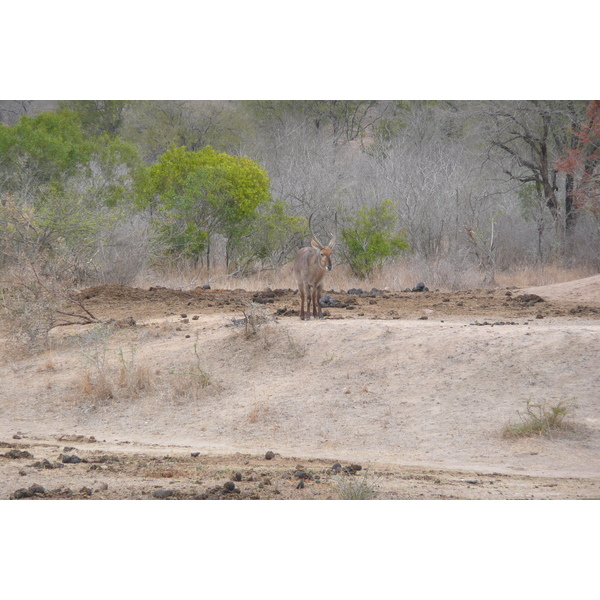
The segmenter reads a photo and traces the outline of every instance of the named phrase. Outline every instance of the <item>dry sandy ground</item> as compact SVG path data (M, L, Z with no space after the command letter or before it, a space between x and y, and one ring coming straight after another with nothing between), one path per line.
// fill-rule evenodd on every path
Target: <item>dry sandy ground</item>
M578 281L532 289L475 290L464 292L330 292L336 302L323 321L300 321L297 316L297 295L289 289L254 293L241 290L179 291L162 288L143 290L110 285L83 291L81 297L91 314L113 325L55 329L52 350L33 356L19 356L5 343L0 361L0 498L183 499L337 499L341 486L366 482L381 499L571 499L600 497L600 275ZM527 401L549 405L567 403L572 428L551 437L504 438L505 425L519 422ZM104 375L113 397L101 397L98 375ZM243 318L253 313L256 331Z

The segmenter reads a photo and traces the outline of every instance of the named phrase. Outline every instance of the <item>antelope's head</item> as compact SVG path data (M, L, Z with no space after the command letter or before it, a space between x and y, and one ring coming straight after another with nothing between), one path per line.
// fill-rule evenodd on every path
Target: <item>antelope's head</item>
M332 249L334 241L330 242L329 245L325 246L321 245L314 237L311 241L312 247L318 249L320 253L319 258L319 264L321 268L330 271L332 268L332 262L331 258L332 254Z
M325 246L319 242L311 227L312 213L309 219L309 229L312 237L310 245L320 251L319 263L322 268L328 271L332 270L332 253L335 243L335 233L329 243ZM337 212L335 218L335 223L337 228Z

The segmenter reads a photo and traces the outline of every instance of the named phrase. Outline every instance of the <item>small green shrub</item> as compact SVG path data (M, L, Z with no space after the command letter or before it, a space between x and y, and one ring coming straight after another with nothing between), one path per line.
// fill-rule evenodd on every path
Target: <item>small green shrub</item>
M342 229L341 234L344 249L343 253L354 275L360 278L364 278L373 272L373 270L381 267L387 259L394 258L410 248L404 234L396 230L398 218L395 212L395 204L389 199L372 208L363 207L352 217L348 219L348 225Z
M358 477L351 475L343 475L339 476L336 487L340 500L367 500L374 499L377 495L373 485L369 480L367 469L362 476Z
M510 424L506 426L503 433L504 437L527 437L535 435L546 436L551 437L554 432L559 431L563 431L572 429L572 425L565 420L570 410L565 402L561 401L554 405L550 406L545 403L533 404L531 400L527 400L525 413L518 413L522 423L514 425Z

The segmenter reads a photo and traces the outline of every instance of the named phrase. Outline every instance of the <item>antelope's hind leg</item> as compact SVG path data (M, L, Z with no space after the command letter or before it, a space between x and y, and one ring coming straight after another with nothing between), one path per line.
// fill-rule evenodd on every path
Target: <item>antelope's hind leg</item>
M306 313L305 318L306 320L310 320L311 312L311 308L313 293L313 288L309 285L307 283L306 288Z

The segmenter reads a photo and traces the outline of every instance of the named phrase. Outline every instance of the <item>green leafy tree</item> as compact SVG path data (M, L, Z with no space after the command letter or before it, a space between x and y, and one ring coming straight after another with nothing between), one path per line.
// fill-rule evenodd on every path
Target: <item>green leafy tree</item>
M69 182L70 187L78 189L93 203L98 206L116 207L123 204L127 208L134 209L135 191L135 184L142 172L143 167L138 153L134 146L117 137L113 138L104 135L95 139L90 162L82 169L78 178L71 178Z
M0 128L0 192L17 194L22 200L29 202L39 202L49 195L64 192L70 188L96 202L113 205L126 195L140 166L138 154L134 147L118 139L114 139L104 135L95 137L85 133L78 115L72 111L64 109L53 113L43 112L32 118L25 114L15 125Z
M79 118L84 131L94 136L98 136L106 134L112 137L119 134L124 122L125 111L132 103L131 101L117 100L79 100L75 101L63 101L59 103L59 108L70 110L77 114Z
M363 278L372 273L374 269L380 268L387 259L397 257L404 251L409 250L409 245L402 233L397 232L397 217L394 211L395 205L392 200L387 200L372 208L362 207L357 214L349 219L348 225L341 230L341 237L344 247L344 254L354 274L359 277Z
M247 235L249 226L259 207L270 200L268 175L258 164L246 157L238 157L218 152L208 146L196 152L190 152L184 147L174 147L163 154L157 163L149 168L140 186L140 204L151 208L157 219L157 224L171 252L188 256L198 255L202 249L207 251L207 262L210 267L210 237L216 232L224 236L227 242L228 256Z
M130 210L134 180L140 167L139 157L134 147L118 139L106 135L92 136L84 131L78 115L69 110L64 109L53 113L43 112L32 118L26 115L9 127L0 127L0 243L3 262L17 264L24 259L35 258L45 265L69 255L77 269L95 268L91 261L95 257L104 234L116 226Z
M290 260L308 234L307 220L303 217L296 217L289 214L287 205L282 200L275 200L260 207L258 213L247 225L248 234L240 248L238 255L238 261L242 263L241 268L254 261L258 261L262 264L274 268Z
M25 115L16 123L9 127L0 127L0 168L2 175L1 182L3 192L17 192L28 195L35 193L40 185L54 184L59 185L75 174L82 165L89 163L92 153L92 144L90 139L85 136L78 117L70 111L64 110L54 113L44 112L32 117Z
M0 262L13 262L25 257L44 257L51 262L60 254L71 256L77 262L85 262L93 254L101 231L114 225L121 215L115 211L98 211L80 194L61 194L49 194L43 203L33 206L20 200L16 195L4 194L0 200Z

